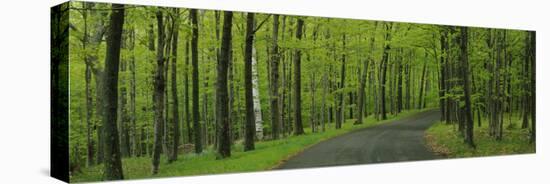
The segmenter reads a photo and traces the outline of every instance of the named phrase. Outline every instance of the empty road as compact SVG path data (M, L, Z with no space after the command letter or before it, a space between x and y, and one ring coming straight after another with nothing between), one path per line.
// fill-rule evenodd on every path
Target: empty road
M424 143L424 131L429 128L432 124L438 121L440 117L439 111L435 110L430 110L413 115L402 119L355 131L324 141L309 148L280 165L277 169L306 168L310 167L331 166L359 164L423 160L437 159L438 157L427 148Z

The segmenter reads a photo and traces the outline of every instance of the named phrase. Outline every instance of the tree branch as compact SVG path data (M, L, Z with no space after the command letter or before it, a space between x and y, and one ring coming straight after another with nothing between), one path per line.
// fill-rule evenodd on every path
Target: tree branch
M272 15L268 15L256 28L252 31L252 34L256 33L263 25L266 21L267 23L267 21L271 16Z

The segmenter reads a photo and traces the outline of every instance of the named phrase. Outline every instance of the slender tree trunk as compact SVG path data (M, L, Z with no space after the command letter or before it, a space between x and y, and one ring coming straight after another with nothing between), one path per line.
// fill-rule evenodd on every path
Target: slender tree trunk
M172 48L172 53L171 60L172 58L171 77L171 88L173 104L172 109L173 136L173 143L172 147L171 156L168 160L168 162L172 162L177 160L178 150L180 137L179 118L179 109L177 85L177 51L179 31L179 23L175 22L180 20L179 19L175 18L173 25L172 45L171 50ZM178 9L174 9L174 14L178 16L179 12Z
M402 73L403 68L402 66L403 58L402 53L403 55L402 49L400 49L399 54L399 58L397 62L397 102L396 107L397 112L395 113L400 113L402 110L403 106L402 97L403 97L402 88L403 78Z
M189 45L189 41L190 40L186 39L185 50L185 66L184 71L185 69L184 76L184 87L185 85L184 92L184 102L185 100L184 106L186 127L187 131L188 143L192 143L193 141L193 131L191 127L191 117L189 109L190 109L189 98L190 100L189 91L189 76L190 66L189 62L190 58Z
M140 143L139 137L137 131L136 118L137 120L136 103L136 75L135 54L134 50L135 46L135 31L132 29L130 32L130 51L132 52L130 58L129 68L131 73L130 74L131 79L130 80L130 109L131 117L130 115L131 129L131 138L132 146L131 153L135 156L140 156Z
M264 135L263 134L263 120L262 116L259 89L259 83L258 85L259 78L257 70L256 50L254 44L252 44L252 67L251 65L252 73L252 88L253 104L254 114L255 132L256 130L255 136L257 140L262 140Z
M326 119L328 119L325 114L326 110L326 96L328 85L328 77L326 73L324 71L322 81L323 88L322 95L322 104L321 111L322 117L321 115L321 120L320 120L322 124L321 131L324 132L326 128Z
M473 132L474 126L472 114L471 103L471 97L470 93L471 93L469 77L470 76L469 72L470 68L469 69L468 52L468 27L461 27L461 43L460 47L461 53L461 59L462 75L464 94L465 107L464 107L466 131L465 141L470 147L474 148L476 147L474 143L473 136Z
M87 164L88 167L94 165L94 142L92 138L92 127L91 123L92 119L92 98L91 93L92 93L90 85L91 85L91 77L92 73L90 57L87 52L87 48L89 35L88 30L88 11L87 9L92 7L92 4L84 3L83 6L84 9L82 13L84 23L84 27L82 39L82 46L85 53L83 58L86 65L85 70L85 91L86 97L85 95L86 107L86 128Z
M424 88L427 66L427 57L424 57L423 66L421 77L420 88L419 95L419 99L417 109L422 109L423 107Z
M244 76L245 84L245 100L246 114L245 137L244 150L247 151L254 150L254 140L256 131L255 122L254 104L253 97L252 69L253 56L254 30L255 23L254 19L254 13L247 13L247 18L246 31L244 60L245 66Z
M223 31L220 58L219 57L217 68L217 81L216 85L217 87L216 92L217 104L216 108L217 112L217 124L219 132L218 139L219 143L217 148L219 156L222 158L231 157L231 152L230 148L231 144L229 131L230 127L229 125L228 90L227 84L228 70L228 65L230 57L230 46L232 33L232 19L233 13L230 11L224 11Z
M164 37L165 39L164 30L164 20L162 11L158 10L156 14L157 22L158 39L157 46L157 65L155 74L154 87L154 117L155 121L154 128L154 143L152 163L152 174L156 175L158 172L160 161L160 156L163 142L164 124L164 118L165 96L164 69L165 60L164 55Z
M295 95L294 106L294 119L295 123L294 132L295 135L299 135L304 134L304 132L302 123L302 119L301 96L301 49L296 49L294 55L294 91ZM296 39L301 42L303 31L303 27L304 23L303 19L299 18L298 17L296 32Z
M119 67L119 72L123 74L123 75L119 77L120 89L118 101L117 123L119 127L121 148L121 156L126 157L130 156L129 136L128 129L128 117L126 105L127 103L127 97L126 78L125 74L127 70L127 59L121 59ZM127 34L123 34L123 42L121 48L123 49L127 49Z
M271 96L271 109L272 135L272 139L279 139L279 135L280 123L281 118L279 104L280 104L279 99L279 86L278 82L279 78L279 62L280 58L278 48L278 39L279 15L273 15L273 32L272 37L271 56L271 60L270 64L271 68L271 80L270 84L271 84L270 88Z
M441 117L441 121L444 121L446 116L446 97L445 99L446 91L446 72L445 66L446 68L445 61L446 54L445 45L447 43L446 38L446 32L442 30L440 37L440 45L441 49L440 58L440 85L439 92Z
M310 111L310 122L311 128L313 133L316 132L316 115L315 96L315 87L316 89L315 81L316 81L315 77L315 73L313 73L311 74L310 87L311 106Z
M386 112L386 100L385 102L386 94L386 78L387 62L388 64L390 46L389 43L391 39L390 35L391 37L392 24L387 22L386 27L385 42L385 46L383 52L383 58L382 58L380 70L381 70L380 89L381 93L380 100L381 106L380 108L382 119L385 120L387 119Z
M104 86L103 91L103 121L104 149L104 169L103 180L115 180L124 179L122 167L119 143L118 131L116 123L117 121L117 105L118 97L117 93L118 85L118 75L120 56L120 51L122 32L124 21L124 5L118 4L112 4L112 12L110 16L110 25L108 29L107 43L103 81Z
M359 96L358 95L359 100L358 107L358 113L357 120L356 124L362 124L363 122L364 113L365 109L364 110L365 104L365 96L366 98L365 91L367 76L368 71L369 73L369 65L372 59L373 51L374 53L374 47L375 37L373 34L370 39L370 47L369 58L368 58L363 61L363 69L361 74L360 85L358 92ZM373 33L377 31L376 30L378 22L375 22Z
M192 99L193 99L192 103L193 125L195 146L195 153L202 153L201 132L199 108L199 84L198 77L199 79L198 68L198 51L199 31L198 24L197 9L190 9L190 17L192 25L191 53L192 71Z
M336 122L336 129L341 129L342 125L345 120L345 112L344 97L344 93L343 89L345 88L346 62L345 46L346 42L346 36L344 33L342 36L343 49L342 60L340 82L339 88L340 92L338 94L338 108L336 116L337 117Z

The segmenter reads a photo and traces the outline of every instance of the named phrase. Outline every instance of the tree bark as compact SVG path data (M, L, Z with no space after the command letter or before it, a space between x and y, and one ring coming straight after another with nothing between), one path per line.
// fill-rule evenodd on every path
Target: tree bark
M424 90L426 74L427 66L427 57L424 57L423 67L421 77L420 88L419 95L419 99L417 109L421 109L423 108L423 104Z
M390 46L389 42L391 41L391 37L392 23L386 23L385 45L384 47L383 54L383 58L382 58L380 70L381 70L380 84L380 88L381 94L380 99L381 108L380 110L383 121L387 119L386 110L386 99L385 101L386 95L386 78L387 62L388 64Z
M254 32L254 26L255 22L254 13L247 13L247 18L245 40L245 50L244 57L245 69L244 73L245 89L245 101L246 115L245 132L245 136L244 151L249 151L255 149L254 144L255 132L256 134L254 105L253 96L252 68L253 56Z
M229 132L230 126L229 127L228 89L227 81L228 73L228 66L230 54L230 47L232 32L232 19L233 13L230 11L224 11L223 31L220 56L218 61L217 70L216 97L218 102L216 107L217 113L217 123L219 135L218 136L218 156L222 158L231 157L231 152L230 148L231 144Z
M201 132L199 108L199 84L198 77L199 79L198 68L198 51L199 33L197 13L197 9L190 9L190 17L192 25L191 53L192 71L192 99L193 99L192 103L193 125L195 146L195 153L202 153Z
M294 91L295 95L294 106L294 119L295 123L294 134L296 135L300 135L304 134L304 131L302 123L302 119L301 96L301 49L296 49L294 55ZM304 21L300 18L298 18L296 32L296 38L299 42L302 38Z
M118 131L116 123L117 121L117 105L118 97L117 93L118 85L118 75L120 56L121 37L124 21L124 5L118 4L112 4L112 12L110 16L110 24L108 28L106 55L103 79L104 88L103 89L103 116L104 152L104 169L103 180L115 180L124 179L122 167L119 143Z
M462 75L464 94L464 99L465 103L464 108L465 118L466 132L465 141L470 147L475 148L473 133L474 125L473 121L471 105L471 101L470 77L469 70L470 70L469 66L468 55L468 27L461 27L461 42L460 46L461 54L461 58Z
M164 116L163 116L165 108L165 92L164 63L165 65L164 50L164 40L165 36L164 29L164 20L162 10L158 9L156 13L157 23L158 38L157 45L157 59L156 57L157 65L155 74L154 87L154 128L154 143L152 163L152 174L156 175L158 172L160 161L160 156L163 142L162 138L164 133Z
M278 85L279 79L279 62L280 58L278 48L278 41L279 19L279 15L273 15L273 30L272 37L271 56L271 60L270 64L271 68L271 80L270 84L271 84L270 88L271 94L270 93L271 99L271 105L272 139L279 139L279 134L281 119L279 104L280 104L279 99L279 83Z
M190 110L189 112L190 107L189 100L190 100L189 91L189 76L190 66L189 62L190 58L189 45L189 40L186 40L185 49L186 56L185 54L184 83L185 86L184 91L184 101L185 101L184 105L186 127L187 131L188 143L192 143L193 141L193 131L191 127L191 119Z
M173 22L172 47L171 46L172 51L171 60L172 58L171 77L171 88L173 104L172 105L172 112L173 134L173 143L172 147L171 156L168 160L169 163L177 160L179 141L180 132L179 123L179 105L178 101L177 80L177 51L179 31L179 23L175 21L179 21L179 18L174 18ZM179 16L179 12L177 8L173 10L174 16Z
M439 95L440 101L441 121L444 121L446 116L446 97L445 99L446 91L446 77L445 66L446 68L445 61L445 55L447 54L445 48L445 44L447 43L446 38L446 33L445 31L441 31L440 36L440 47L441 52L440 55L440 79L439 77L440 83Z
M345 79L346 71L346 56L345 52L346 36L344 33L342 36L342 40L343 52L341 60L342 62L341 68L340 79L338 97L338 108L336 114L336 121L335 128L339 130L342 126L342 125L345 120L345 110L344 97Z

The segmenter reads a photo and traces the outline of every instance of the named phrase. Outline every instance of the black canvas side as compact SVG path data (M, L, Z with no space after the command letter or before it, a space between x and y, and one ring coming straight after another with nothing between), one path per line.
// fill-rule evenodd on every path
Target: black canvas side
M68 77L69 66L69 2L51 7L51 58L51 92L51 128L50 132L51 146L50 154L51 170L51 176L65 182L69 182L69 151L68 147L69 139L68 135L69 119L68 109L69 105L69 75Z

